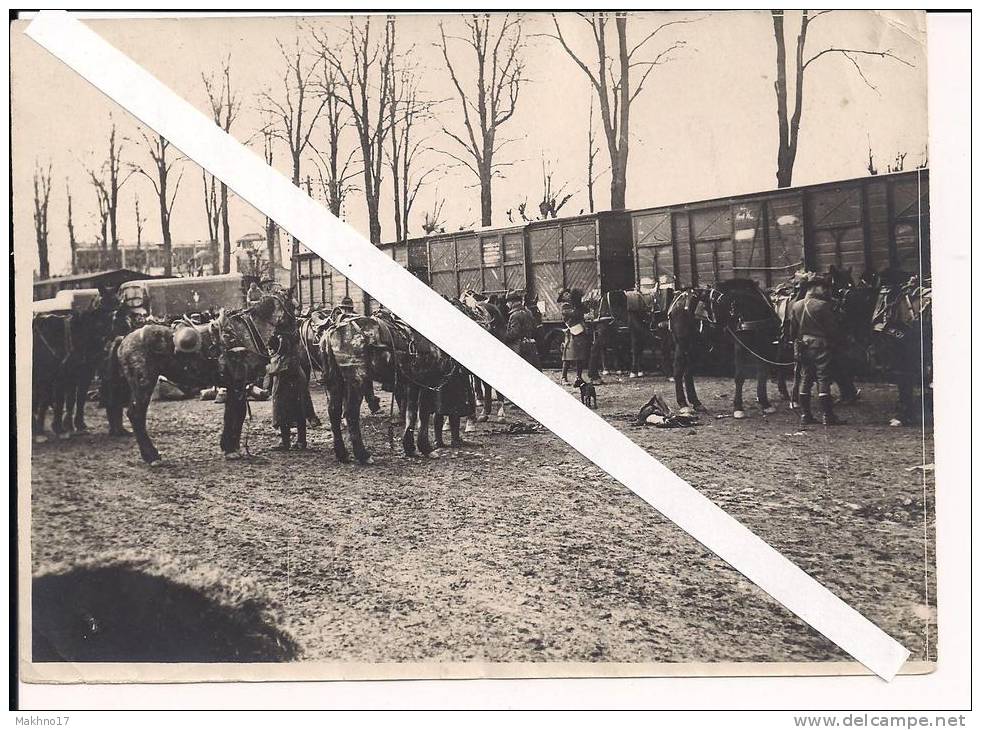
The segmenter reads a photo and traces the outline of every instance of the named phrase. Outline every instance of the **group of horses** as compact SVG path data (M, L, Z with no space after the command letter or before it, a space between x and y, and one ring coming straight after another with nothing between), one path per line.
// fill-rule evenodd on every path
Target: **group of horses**
M250 388L264 378L271 356L267 345L275 333L291 332L300 344L300 362L308 380L316 370L329 398L328 410L335 454L340 462L350 459L342 433L345 421L354 457L360 464L373 462L361 434L360 411L365 400L373 412L380 407L373 391L375 382L391 393L403 423L401 442L405 454L433 455L429 433L436 391L458 370L459 364L391 312L383 309L371 315L360 315L337 308L298 313L289 290L266 291L258 303L242 309L219 312L213 316L184 317L174 323L132 322L121 305L107 297L83 312L34 317L33 430L36 440L43 441L47 409L54 408L53 432L60 437L69 428L84 429L84 401L96 372L100 374L100 398L107 415L110 435L129 435L122 422L125 412L143 460L150 465L161 463L161 456L147 430L147 414L155 388L161 376L185 390L224 388L224 416L220 446L227 459L240 457ZM500 305L472 292L453 303L495 336L503 336L508 322ZM482 420L487 418L493 401L489 387L473 380L484 396Z
M271 356L267 346L274 333L290 330L299 344L303 371L310 381L315 370L328 395L328 411L335 455L340 462L350 459L342 432L345 421L354 457L360 464L373 461L361 433L360 411L363 401L376 413L375 382L392 394L392 412L397 404L402 425L401 443L405 455L433 455L429 434L435 394L462 366L387 309L366 316L336 308L297 313L290 291L273 290L250 307L169 323L134 323L122 306L106 293L84 311L35 316L33 327L33 432L42 441L47 409L53 410L52 429L57 436L85 428L84 405L95 374L100 373L100 397L112 435L128 435L122 420L125 411L144 462L158 464L161 457L147 431L147 410L161 375L180 387L203 389L216 386L226 389L221 448L227 459L240 457L250 387L264 378ZM600 343L603 348L615 347L618 332L630 345L633 373L640 370L644 349L652 346L664 369L670 361L679 411L687 415L701 407L694 380L696 369L712 353L731 348L735 379L734 416L744 416L743 385L748 376L756 377L758 402L762 412L772 412L766 388L773 375L783 399L794 400L786 382L794 376L792 345L787 339L786 314L802 288L793 280L766 293L754 281L737 279L676 291L668 286L646 298L638 292L611 292L583 299L594 328L607 326L614 335ZM842 328L841 367L855 373L873 363L894 374L902 403L910 401L917 375L930 371L930 290L916 279L876 275L852 282L849 272L831 272L832 290ZM502 340L509 324L503 302L468 290L452 303L487 331ZM476 420L487 421L495 401L490 386L470 376L481 408Z
M657 368L672 376L678 408L686 415L702 407L695 385L695 371L730 365L734 376L733 414L737 419L745 416L743 389L747 378L756 378L758 407L766 414L774 410L768 395L768 381L775 378L781 398L795 405L798 373L795 368L788 316L792 303L804 295L804 284L813 274L804 272L766 291L751 279L724 280L708 286L679 288L661 285L652 295L638 292L610 292L584 297L596 327L606 327L617 336L601 339L603 349L629 349L630 374L642 374L645 351L653 351ZM864 275L855 282L850 271L832 268L822 277L828 281L840 329L835 358L838 385L850 383L853 376L874 373L892 378L899 389L900 411L908 409L917 375L928 381L932 378L932 329L929 285L912 275L893 270ZM910 421L913 414L900 412L898 420Z

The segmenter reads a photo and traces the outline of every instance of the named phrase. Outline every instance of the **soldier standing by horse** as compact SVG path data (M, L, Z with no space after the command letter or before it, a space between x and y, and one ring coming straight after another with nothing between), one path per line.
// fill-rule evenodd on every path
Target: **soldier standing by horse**
M833 355L838 329L828 290L828 282L823 278L815 277L804 283L806 290L804 297L792 305L790 317L791 337L795 347L795 360L802 374L798 397L801 413L801 425L808 425L816 422L811 409L811 394L814 383L818 384L818 397L822 410L822 421L825 426L840 425L844 423L834 415L831 391L833 368Z

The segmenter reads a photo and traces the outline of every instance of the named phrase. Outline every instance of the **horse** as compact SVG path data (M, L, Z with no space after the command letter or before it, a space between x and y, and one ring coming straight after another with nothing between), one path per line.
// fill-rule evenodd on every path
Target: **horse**
M650 294L634 290L612 290L604 293L594 289L583 298L593 324L594 344L599 351L591 354L590 374L595 376L601 367L604 376L610 372L609 352L612 348L620 361L615 365L618 372L622 371L620 353L625 349L629 351L629 378L643 377L643 353L649 345L655 356L655 366L667 373L667 364L670 360L670 337L665 336L663 327L658 326L665 320L666 307L662 307L658 294Z
M677 292L667 312L666 320L673 345L673 376L676 392L676 400L682 415L690 415L703 408L696 391L694 381L694 369L705 343L710 344L717 336L714 323L709 317L710 293L709 289L692 287Z
M743 400L743 387L748 373L755 375L757 386L757 399L760 410L765 415L777 411L768 398L768 386L770 365L786 365L777 360L777 341L780 329L780 322L769 300L756 282L750 279L730 279L717 282L710 288L708 297L711 316L719 328L732 343L734 356L734 376L733 417L739 420L746 417ZM782 392L786 394L785 383Z
M32 325L34 356L32 364L33 406L32 432L39 442L45 441L44 428L48 409L52 409L52 429L57 437L67 437L73 431L86 431L84 408L90 387L106 344L115 332L125 331L125 318L120 316L121 310L114 306L114 300L108 292L102 292L88 307L77 311L35 315Z
M342 417L346 420L355 459L362 464L370 464L374 461L363 443L360 422L360 405L371 381L377 381L392 389L393 397L401 401L400 412L404 412L403 451L408 457L418 453L427 457L435 456L429 437L429 424L433 409L433 394L453 372L455 365L451 358L387 310L381 310L370 316L356 315L342 318L323 332L319 342L320 356L325 368L325 383L329 396L328 412L331 424L335 456L339 462L347 462L349 458L342 432Z
M489 297L477 293L471 290L466 290L460 296L458 301L452 302L485 330L502 341L507 329L508 318L503 307ZM492 387L475 376L471 376L477 400L482 401L482 413L478 414L476 419L479 423L488 421L491 413L493 392ZM468 430L474 430L468 422ZM503 403L500 411L503 418Z
M892 426L908 425L917 421L914 402L917 379L924 383L932 382L932 293L928 283L924 284L915 275L903 281L904 276L894 272L888 272L882 276L871 320L871 341L874 358L889 372L897 387L897 412L890 422ZM925 393L921 393L921 404L925 410Z
M182 323L175 328L158 324L147 324L113 342L107 365L107 386L110 391L106 405L111 431L121 428L122 404L127 403L126 414L133 429L142 459L151 466L159 463L161 457L147 432L146 416L154 389L161 374L179 386L196 387L221 386L227 388L220 448L227 459L239 457L242 428L246 416L248 386L264 374L269 358L266 344L278 325L292 315L281 296L266 293L259 303L249 308L229 312L221 311L217 318L200 325Z

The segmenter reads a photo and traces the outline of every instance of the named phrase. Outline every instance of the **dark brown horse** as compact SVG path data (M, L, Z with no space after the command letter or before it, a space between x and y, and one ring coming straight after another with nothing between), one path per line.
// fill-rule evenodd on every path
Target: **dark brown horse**
M144 461L152 465L159 462L160 455L147 433L146 418L152 394L161 374L179 386L198 387L222 386L228 389L220 446L227 459L239 456L242 429L247 409L247 387L264 373L269 358L266 347L269 338L283 319L290 316L285 301L279 296L267 293L259 303L248 309L231 312L221 312L217 318L205 324L183 324L174 328L157 324L148 324L117 340L112 349L107 367L108 387L111 393L107 408L111 431L121 428L122 405L127 404L126 411Z
M784 364L779 361L777 344L780 333L780 321L769 300L757 283L749 279L729 279L715 283L709 293L709 307L712 319L725 339L732 343L733 351L734 377L733 417L737 419L746 417L743 400L743 386L747 377L754 377L757 385L757 405L764 415L773 413L776 409L769 400L768 387L770 368Z
M66 437L73 431L88 430L83 414L89 388L102 357L106 344L125 319L120 317L113 297L104 291L87 306L76 311L35 315L33 323L33 361L32 365L33 407L33 431L38 442L47 440L44 431L47 409L52 409L52 430L57 437Z
M382 310L374 315L344 317L324 331L319 344L329 398L328 410L333 436L333 444L336 458L343 462L349 459L342 432L342 418L346 420L355 460L363 464L374 463L363 441L360 422L360 406L370 384L377 380L401 402L400 411L404 412L403 447L405 455L435 456L429 437L429 424L433 406L432 394L452 373L453 361L433 344L410 328L389 312Z

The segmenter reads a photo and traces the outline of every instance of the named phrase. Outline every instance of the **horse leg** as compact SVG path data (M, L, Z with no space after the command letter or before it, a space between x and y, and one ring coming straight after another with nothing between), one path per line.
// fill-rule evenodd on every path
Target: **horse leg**
M43 443L47 442L48 438L45 432L45 426L48 409L50 405L51 395L51 387L45 387L36 388L37 397L37 401L33 426L34 438L37 443Z
M485 422L489 420L493 407L493 391L489 383L481 381L480 382L482 389L483 401L482 414L478 416L477 420L480 422Z
M417 424L419 403L419 387L412 384L407 384L405 388L405 409L404 428L402 440L403 449L405 456L413 456L416 452L414 433Z
M363 440L360 421L360 412L362 400L364 393L364 382L356 379L349 382L346 391L346 397L344 405L344 412L355 458L360 464L367 464L374 463L369 453L366 449Z
M143 460L148 464L152 465L160 460L160 455L149 436L146 428L147 414L153 391L153 386L146 383L134 383L130 384L131 398L127 412L127 416L131 424Z
M682 343L676 343L673 361L673 372L677 403L680 408L689 408L689 402L686 397L685 383L686 365L686 359Z
M340 462L347 462L349 458L343 438L342 427L342 420L344 404L345 382L342 377L338 376L337 381L329 386L328 415L331 426L333 445L336 459Z
M641 358L643 351L643 341L633 325L631 326L629 334L630 340L631 366L631 376L642 376Z
M435 449L430 441L429 432L430 420L434 412L432 394L420 389L418 401L419 426L417 434L417 442L419 454L429 457L436 457Z
M443 430L446 419L446 417L438 413L433 413L434 443L435 448L445 448L445 444L443 438Z
M74 429L74 419L78 385L73 375L66 376L65 386L63 390L63 413L61 427L63 433L70 434Z
M227 458L232 458L240 451L241 435L247 411L247 392L246 387L228 387L224 405L223 428L220 444L221 449Z
M66 438L70 435L65 431L63 417L66 391L64 381L59 377L56 381L53 389L52 408L52 430L57 438Z
M737 344L734 368L734 385L733 408L733 418L737 419L741 419L745 418L745 414L742 394L745 380L743 359L745 359Z
M700 409L702 405L697 395L695 387L693 366L690 363L686 365L683 376L684 386L688 402L694 410Z
M85 420L85 407L88 397L88 391L94 376L94 371L90 366L82 374L78 381L76 388L76 398L75 403L74 426L76 431L87 431L88 427Z

